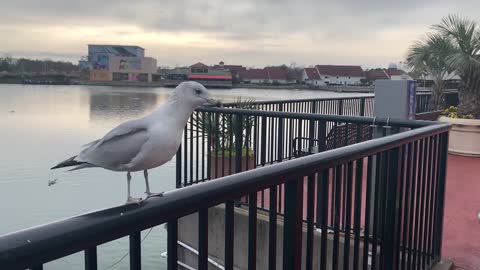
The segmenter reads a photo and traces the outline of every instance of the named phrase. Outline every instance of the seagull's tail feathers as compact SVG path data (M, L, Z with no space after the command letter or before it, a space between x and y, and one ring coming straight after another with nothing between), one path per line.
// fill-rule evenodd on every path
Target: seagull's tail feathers
M78 166L71 170L81 169L81 168L77 168L82 166L82 168L87 167L91 167L94 165L88 164L90 163L76 161L75 158L78 156L74 156L62 162L61 162L55 166L50 169L56 169L65 167L76 166ZM84 166L84 165L88 165L89 166Z
M93 167L98 167L94 165L89 163L84 163L82 164L81 164L67 171L73 171L86 168Z

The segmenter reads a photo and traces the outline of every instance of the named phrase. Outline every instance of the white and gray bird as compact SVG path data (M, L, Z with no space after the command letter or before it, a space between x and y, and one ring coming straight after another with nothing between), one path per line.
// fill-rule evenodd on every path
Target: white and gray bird
M148 170L162 165L172 159L180 145L183 130L194 109L202 105L211 104L220 104L217 100L213 99L205 87L197 82L190 81L182 83L176 87L166 103L150 114L142 118L128 121L121 124L110 131L101 139L88 143L79 154L68 159L51 168L55 169L64 167L77 166L70 170L76 170L91 167L100 167L114 171L127 171L127 186L128 194L127 203L140 202L142 198L132 198L130 192L131 172L144 171L147 197L159 196L163 193L152 193L149 188L148 175Z

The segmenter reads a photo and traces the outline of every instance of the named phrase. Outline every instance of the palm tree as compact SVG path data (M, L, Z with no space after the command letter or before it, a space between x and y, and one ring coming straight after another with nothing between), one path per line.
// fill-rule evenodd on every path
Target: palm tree
M441 20L441 23L432 27L438 33L449 40L453 48L452 52L445 56L446 64L456 72L461 78L462 84L459 90L459 113L466 115L471 114L478 118L480 117L480 25L476 22L470 19L461 17L456 15L450 15Z
M430 99L429 108L431 110L440 110L444 108L444 97L445 79L453 70L447 65L445 56L451 53L454 49L450 41L441 35L437 34L428 34L424 40L416 42L413 46L410 47L407 58L407 65L413 70L411 71L417 74L427 74L432 76L434 84L432 90L432 95Z

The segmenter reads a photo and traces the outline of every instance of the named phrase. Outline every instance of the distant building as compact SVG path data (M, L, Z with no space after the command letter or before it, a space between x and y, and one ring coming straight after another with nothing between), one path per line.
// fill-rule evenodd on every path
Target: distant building
M269 83L269 77L267 71L264 69L249 69L247 70L241 71L239 74L240 78L244 83L261 84L265 84Z
M136 81L151 82L154 74L156 74L157 67L157 63L156 59L149 57L145 57L145 50L138 46L114 45L88 45L88 60L83 60L78 63L84 71L86 69L90 70L90 80L97 81Z
M281 67L266 67L265 69L268 75L269 79L269 83L274 84L288 84L295 83L295 80L289 80L288 77L288 71L286 67L279 66Z
M366 78L364 72L360 66L346 65L316 65L315 68L319 74L321 79L325 84L330 85L358 85L362 83L362 80Z
M287 68L282 66L276 67L266 67L262 69L247 69L239 72L239 76L241 80L245 83L260 84L289 84L296 83L296 80L292 79L291 81L288 77L288 72Z
M220 61L218 65L214 65L213 68L215 69L229 71L231 74L233 83L238 83L241 81L240 78L240 73L246 70L246 67L244 67L241 65L225 65L223 61Z
M374 69L366 71L366 76L367 82L372 83L373 83L377 80L411 80L412 78L408 73L402 70L398 69L394 67L390 67L387 69Z
M313 85L357 85L362 84L362 81L366 79L365 73L360 66L340 65L317 65L312 68L305 68L303 72L302 79L305 83Z
M302 77L302 81L306 83L306 84L315 85L325 85L325 82L321 79L320 75L316 69L317 68L306 68L303 70Z
M230 71L214 67L209 66L199 62L188 67L177 68L167 71L167 79L174 80L192 80L200 82L207 87L232 87L232 75Z

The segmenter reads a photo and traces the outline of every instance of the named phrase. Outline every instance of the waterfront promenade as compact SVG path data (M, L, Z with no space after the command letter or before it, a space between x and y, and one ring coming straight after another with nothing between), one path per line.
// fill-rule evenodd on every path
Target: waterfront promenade
M447 174L447 180L444 223L443 242L443 248L442 257L446 258L454 262L456 269L461 269L476 270L480 269L480 222L477 218L480 208L480 158L472 158L453 155L449 155L448 159Z

